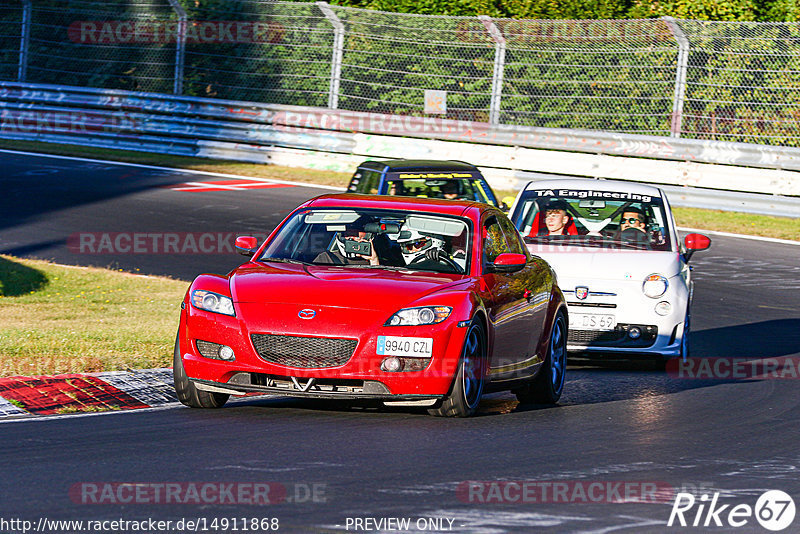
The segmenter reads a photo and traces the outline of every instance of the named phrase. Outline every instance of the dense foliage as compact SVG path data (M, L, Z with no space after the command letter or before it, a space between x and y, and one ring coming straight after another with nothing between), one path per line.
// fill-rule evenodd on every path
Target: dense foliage
M490 15L494 17L524 19L618 19L653 18L665 16L688 19L724 21L776 21L795 22L800 16L800 1L796 0L606 0L601 2L596 0L331 0L332 4L395 12L458 16Z

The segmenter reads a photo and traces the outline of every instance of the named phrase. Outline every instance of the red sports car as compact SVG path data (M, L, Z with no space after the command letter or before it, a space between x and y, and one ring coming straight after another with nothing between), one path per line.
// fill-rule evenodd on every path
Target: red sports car
M174 382L180 400L189 407L220 408L230 396L255 392L334 399L371 399L395 405L426 406L432 415L464 417L474 414L485 391L512 390L523 403L556 403L562 392L566 368L567 308L550 266L545 261L530 255L515 227L498 208L476 202L341 194L313 198L293 211L258 248L255 237L238 237L237 247L252 258L226 276L203 274L195 279L184 298L174 356Z

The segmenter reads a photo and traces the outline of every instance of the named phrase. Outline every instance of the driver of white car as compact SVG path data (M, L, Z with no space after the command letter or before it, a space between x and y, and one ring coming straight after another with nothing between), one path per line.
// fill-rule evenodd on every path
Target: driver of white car
M634 243L649 248L650 244L650 238L647 232L647 215L643 209L632 205L625 207L620 221L619 234L619 238L625 242Z

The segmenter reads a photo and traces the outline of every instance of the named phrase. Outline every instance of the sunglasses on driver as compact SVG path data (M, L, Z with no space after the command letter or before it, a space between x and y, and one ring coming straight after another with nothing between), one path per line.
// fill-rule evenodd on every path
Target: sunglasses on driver
M430 239L426 238L419 238L413 241L403 243L401 246L404 251L409 253L412 252L416 252L430 247L431 243Z

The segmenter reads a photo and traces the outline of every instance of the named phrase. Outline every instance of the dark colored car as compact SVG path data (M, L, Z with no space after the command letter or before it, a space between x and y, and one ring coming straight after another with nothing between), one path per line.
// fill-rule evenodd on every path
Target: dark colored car
M456 200L471 200L502 208L506 207L497 198L478 168L468 163L450 160L412 160L399 159L384 161L366 161L359 165L352 178L347 191L353 193L433 198Z

